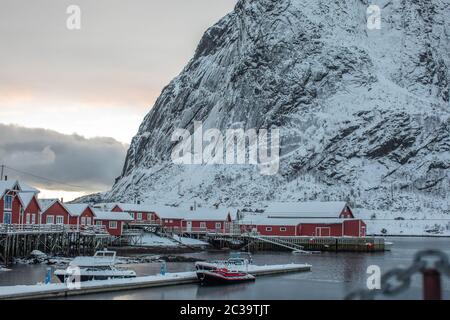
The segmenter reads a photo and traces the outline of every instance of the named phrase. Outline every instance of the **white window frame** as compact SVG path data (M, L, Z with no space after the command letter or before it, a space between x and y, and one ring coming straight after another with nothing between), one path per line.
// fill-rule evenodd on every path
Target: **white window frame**
M109 221L109 229L118 229L118 225L117 221L113 220L115 221Z
M36 224L36 214L32 213L31 216L31 224Z
M173 223L173 220L169 220L169 223Z
M92 225L92 218L90 217L86 217L86 225Z
M29 224L30 224L31 220L31 215L32 214L28 213L26 215L26 222L24 223Z
M287 228L285 227L280 227L280 232L286 232L287 230Z
M136 215L136 220L140 220L138 221L142 220L142 215L143 217L142 212L138 212Z
M56 224L59 225L63 225L64 223L64 216L60 215L57 215L56 218Z
M206 222L200 222L200 228L202 229L206 229Z
M95 224L97 225L95 226L102 226L103 224L101 220L97 220Z
M54 224L54 216L52 215L47 215L46 218L46 224Z
M272 231L272 227L267 227L264 229L268 232L271 232Z
M81 221L80 224L82 225L86 225L86 217L81 217Z
M4 210L6 210L11 211L13 206L13 203L14 199L12 195L5 195L4 200ZM7 201L7 199L10 199L10 201ZM10 206L7 206L7 204L10 204Z
M222 223L220 222L216 222L215 225L216 230L217 229L221 229L222 227Z

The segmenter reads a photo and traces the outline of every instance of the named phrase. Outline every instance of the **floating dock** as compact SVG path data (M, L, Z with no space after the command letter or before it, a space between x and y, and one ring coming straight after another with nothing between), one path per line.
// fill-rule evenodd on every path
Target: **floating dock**
M107 292L114 292L126 290L132 290L156 287L179 285L185 284L198 283L199 281L195 272L182 272L178 273L168 273L164 275L159 275L131 278L133 279L119 279L96 281L82 282L80 288L70 289L65 283L51 284L23 285L13 286L0 286L0 300L35 299L40 299L57 298L82 295ZM256 276L271 275L286 273L301 272L305 272L310 271L312 266L308 264L286 264L284 265L268 265L264 266L248 265L248 272Z

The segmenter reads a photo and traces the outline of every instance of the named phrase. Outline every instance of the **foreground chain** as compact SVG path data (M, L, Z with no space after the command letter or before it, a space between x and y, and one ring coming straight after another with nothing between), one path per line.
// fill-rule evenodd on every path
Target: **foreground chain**
M448 256L444 252L437 250L424 250L416 253L412 265L407 268L395 268L389 271L382 276L380 289L371 290L365 289L358 290L351 293L345 298L349 300L354 299L369 300L373 299L378 295L385 295L390 296L398 294L409 288L411 284L412 276L418 273L423 274L424 295L424 299L441 299L440 276L443 275L450 277L450 268Z

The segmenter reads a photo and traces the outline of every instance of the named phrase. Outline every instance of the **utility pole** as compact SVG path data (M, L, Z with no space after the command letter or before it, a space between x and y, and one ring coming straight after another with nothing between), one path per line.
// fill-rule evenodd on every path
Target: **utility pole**
M5 165L3 163L0 167L1 167L0 181L3 181L4 169Z

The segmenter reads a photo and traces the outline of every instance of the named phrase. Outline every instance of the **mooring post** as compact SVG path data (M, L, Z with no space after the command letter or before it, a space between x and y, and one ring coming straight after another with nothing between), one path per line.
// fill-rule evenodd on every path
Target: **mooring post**
M441 279L439 271L435 269L426 269L423 273L423 299L426 300L440 300L442 299L441 292Z

